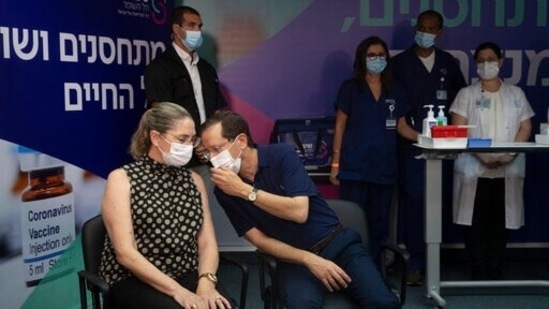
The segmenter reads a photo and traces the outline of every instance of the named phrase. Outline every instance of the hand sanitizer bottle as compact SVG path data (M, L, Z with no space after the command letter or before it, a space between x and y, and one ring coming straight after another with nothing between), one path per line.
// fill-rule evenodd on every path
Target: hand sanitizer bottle
M437 121L437 126L446 126L447 124L447 118L444 113L444 109L445 107L444 105L440 105L438 106L439 110L438 115L436 119Z
M435 105L424 105L424 108L429 108L428 114L427 115L427 119L426 117L423 121L422 131L423 129L422 135L426 136L427 137L431 137L431 127L435 126L437 123L436 117L435 119L433 110L434 106Z

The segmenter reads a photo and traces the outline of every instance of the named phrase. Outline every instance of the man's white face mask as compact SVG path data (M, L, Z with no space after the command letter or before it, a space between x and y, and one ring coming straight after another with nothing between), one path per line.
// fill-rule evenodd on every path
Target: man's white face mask
M231 146L226 149L222 151L217 155L209 159L214 168L222 167L226 167L235 173L238 174L240 170L241 166L241 158L242 150L236 159L233 158L229 151L230 148L236 143L236 138L231 145Z

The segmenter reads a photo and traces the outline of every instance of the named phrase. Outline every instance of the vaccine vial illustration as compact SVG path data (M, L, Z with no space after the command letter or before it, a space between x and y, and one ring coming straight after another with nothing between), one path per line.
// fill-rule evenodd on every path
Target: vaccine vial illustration
M72 184L65 180L64 162L45 154L20 146L19 150L20 170L28 173L28 186L22 194L21 201L22 256L26 285L30 287L38 284L50 270L62 271L63 264L69 267L70 263L58 263L61 257L75 239L74 194Z

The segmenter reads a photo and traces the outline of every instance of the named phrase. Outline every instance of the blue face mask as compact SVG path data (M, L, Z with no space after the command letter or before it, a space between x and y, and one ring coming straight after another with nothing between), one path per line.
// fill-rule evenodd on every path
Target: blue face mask
M185 30L186 34L186 35L185 39L181 39L183 45L185 46L190 50L195 50L201 46L203 42L203 38L201 32L202 31L197 31Z
M366 59L366 67L367 71L373 74L377 75L381 74L386 67L387 66L387 62L385 58L377 57L374 60Z
M436 35L429 33L417 31L415 37L415 41L417 45L423 48L429 48L435 45L435 41Z

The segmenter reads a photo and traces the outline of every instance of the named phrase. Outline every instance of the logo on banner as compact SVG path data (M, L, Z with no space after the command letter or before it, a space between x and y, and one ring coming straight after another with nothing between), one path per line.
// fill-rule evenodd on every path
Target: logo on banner
M151 18L153 22L160 25L165 23L167 19L167 15L166 0L152 0L151 3L152 7Z
M167 19L167 9L166 4L167 0L121 0L118 7L117 11L119 15L132 16L130 17L144 18L151 19L154 23L158 25L165 24Z

